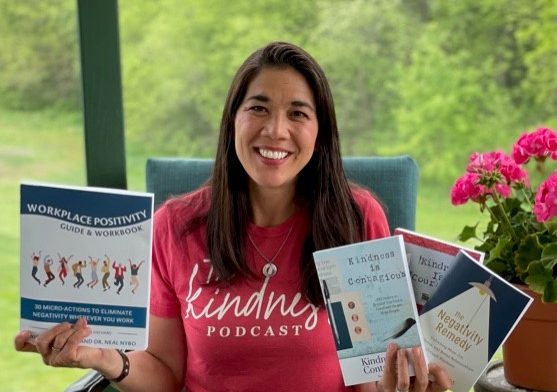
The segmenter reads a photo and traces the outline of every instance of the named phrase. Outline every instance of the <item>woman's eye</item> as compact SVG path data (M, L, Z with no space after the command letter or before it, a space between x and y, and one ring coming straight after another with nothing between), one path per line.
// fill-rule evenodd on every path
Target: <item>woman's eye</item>
M291 116L298 119L301 118L309 118L309 117L305 112L301 111L293 111L291 115L293 115Z
M264 106L256 105L248 108L248 110L257 113L265 113L267 109Z

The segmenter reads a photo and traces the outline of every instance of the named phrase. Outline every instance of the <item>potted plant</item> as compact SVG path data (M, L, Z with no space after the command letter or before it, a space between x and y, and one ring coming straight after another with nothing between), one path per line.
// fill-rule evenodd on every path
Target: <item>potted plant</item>
M522 134L513 146L512 156L500 151L472 154L464 175L457 179L451 190L451 200L454 206L471 201L477 203L481 212L488 215L488 221L482 233L478 235L478 224L464 227L459 236L460 241L476 240L479 244L474 247L486 253L485 265L510 282L516 285L534 298L534 303L503 346L503 361L506 379L509 383L530 389L552 391L557 391L557 170L546 174L548 161L557 161L557 132L548 128L539 128L532 132ZM532 174L526 170L533 167ZM540 182L536 186L531 182Z

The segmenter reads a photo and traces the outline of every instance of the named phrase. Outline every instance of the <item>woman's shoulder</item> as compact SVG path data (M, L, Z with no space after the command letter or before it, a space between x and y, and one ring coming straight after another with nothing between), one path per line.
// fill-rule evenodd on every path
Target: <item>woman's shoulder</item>
M352 195L356 203L359 207L363 215L366 235L367 239L379 238L388 236L390 233L388 222L385 210L379 199L368 189L358 186L351 186Z
M366 210L376 210L383 211L383 206L381 202L369 189L356 185L351 185L351 189L352 195L355 201L361 209Z
M211 196L210 187L204 186L190 193L188 193L172 197L163 203L157 210L155 214L155 221L171 221L174 223L184 223L201 218L207 214L208 212L211 200Z

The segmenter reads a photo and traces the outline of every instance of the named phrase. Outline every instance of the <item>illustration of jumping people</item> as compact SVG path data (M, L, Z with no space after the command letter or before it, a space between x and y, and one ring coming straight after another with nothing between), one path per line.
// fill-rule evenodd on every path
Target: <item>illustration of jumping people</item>
M91 280L87 285L88 287L93 288L98 282L99 281L97 273L97 267L99 260L100 259L93 259L90 255L89 257L90 261L91 273Z
M65 280L63 280L67 277L68 273L67 271L68 267L68 264L70 260L73 255L71 255L67 258L58 253L59 263L58 272L59 272L58 276L64 286L65 282Z
M115 280L114 285L119 287L117 291L118 295L122 289L124 285L124 272L126 272L126 266L120 263L116 264L114 260L112 266L115 271Z
M135 292L139 285L139 281L137 275L138 275L138 271L140 267L144 262L144 260L143 260L138 264L132 264L132 260L128 259L130 267L131 273L131 279L130 284L132 287L132 293L135 294Z
M110 258L106 255L105 254L105 259L101 268L101 273L103 274L102 281L103 291L110 289L110 286L108 282L108 279L110 275Z
M79 288L82 284L84 281L84 279L82 275L82 269L86 266L86 262L81 260L71 265L72 266L72 270L74 274L74 275L77 279L73 286L74 287Z
M31 258L32 260L32 265L33 265L31 273L33 279L40 285L41 283L40 279L37 278L38 267L40 260L41 255L41 251L37 254L36 255L34 251Z
M43 286L46 287L51 281L55 279L55 275L52 272L51 268L53 264L53 259L48 255L44 257L43 265L44 269L44 270L47 276L47 280L45 282Z

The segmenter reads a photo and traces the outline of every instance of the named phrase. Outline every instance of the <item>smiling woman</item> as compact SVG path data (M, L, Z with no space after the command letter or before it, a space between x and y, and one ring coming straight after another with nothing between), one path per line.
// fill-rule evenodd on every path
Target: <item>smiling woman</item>
M230 80L245 55L268 40L280 38L304 44L326 70L334 92L344 154L349 155L386 155L411 152L422 168L417 222L419 230L454 241L455 228L464 225L473 211L470 205L443 214L450 206L445 193L464 159L475 149L494 149L510 143L525 126L546 125L556 128L555 20L556 7L553 0L533 0L508 7L508 2L498 0L446 2L339 1L321 0L302 2L290 0L230 1L162 0L158 2L119 2L126 133L128 183L131 189L144 190L144 165L147 157L164 155L214 157L222 104ZM24 178L84 185L83 129L80 106L78 34L75 29L78 2L41 1L4 2L0 16L0 34L4 39L0 59L0 203L5 211L0 226L0 247L7 270L0 278L4 301L0 306L4 321L0 328L9 335L17 329L18 312L17 295L18 245L17 213L19 202L16 183ZM38 390L47 385L53 390L60 390L77 376L77 370L53 370L43 367L40 358L31 359L28 355L14 355L12 344L0 347L0 367L10 370L0 375L0 384L7 390ZM79 1L97 8L117 0L98 2ZM47 108L48 112L32 112L32 108ZM101 162L107 156L104 150L97 156ZM60 112L60 108L71 108L71 113ZM277 247L265 255L273 257ZM104 20L96 25L106 27ZM95 116L104 121L108 116Z
M237 156L249 177L249 187L252 206L260 208L265 205L271 205L274 210L279 202L288 200L284 195L295 195L295 179L312 157L318 132L318 121L315 113L313 93L302 75L292 68L273 68L269 67L262 70L250 84L244 100L238 109L235 120L235 148ZM285 221L285 216L273 216L271 221L263 221L269 214L262 211L254 210L254 223L263 226L269 226ZM286 211L289 216L293 211Z
M30 331L23 331L15 337L16 350L38 352L47 365L93 368L124 390L142 391L165 390L266 390L271 384L275 390L349 391L353 389L344 385L312 256L313 251L389 235L389 226L381 206L369 191L349 183L344 173L332 97L326 77L314 58L293 44L274 42L256 51L243 63L232 83L224 108L213 175L209 182L196 191L170 200L157 211L154 222L149 340L148 349L127 354L111 349L80 346L90 333L85 318L72 325L60 324L31 340ZM444 368L432 366L429 371L420 348L399 349L392 343L387 352L383 376L380 381L356 386L356 390L391 392L395 391L436 392L451 387L450 377ZM414 365L415 375L411 378L408 373L408 362Z

